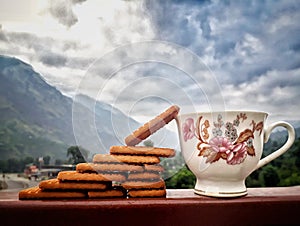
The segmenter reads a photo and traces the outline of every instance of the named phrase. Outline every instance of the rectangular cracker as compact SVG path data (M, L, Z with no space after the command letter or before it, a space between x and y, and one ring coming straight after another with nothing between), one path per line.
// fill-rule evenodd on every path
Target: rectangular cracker
M125 180L126 178L125 176L119 173L117 174L109 174L85 173L80 173L76 171L60 171L57 177L60 181L66 182L67 181L87 182L103 182L116 181L120 182Z
M165 183L163 179L161 179L157 181L127 181L121 184L121 186L127 190L146 189L144 190L155 189L165 189Z
M110 154L119 155L137 155L148 156L148 155L160 157L171 157L175 156L175 150L170 148L151 147L143 146L111 146L110 149Z
M142 166L138 165L122 164L107 164L103 163L99 164L93 163L80 163L76 165L76 171L79 172L83 173L88 172L112 172L110 173L119 172L141 172L144 170Z
M160 163L160 159L156 156L151 156L129 155L116 155L110 154L112 155L102 154L97 154L93 156L93 162L96 163L123 163L139 165L146 164L156 164Z
M32 187L20 191L19 194L19 198L20 200L37 199L69 199L86 198L87 196L86 192L72 191L43 191L41 188L37 187Z
M123 189L109 189L111 190L97 191L88 191L88 197L91 198L117 198L126 197L127 194L125 190Z
M86 183L74 182L62 182L57 179L50 179L48 180L40 181L39 186L42 190L87 190L85 189L94 190L104 190L111 186L111 183L90 183L84 182Z
M147 190L132 190L128 191L128 196L133 198L142 197L166 197L166 190L164 189L149 189Z
M137 180L138 181L147 181L160 180L161 178L160 174L156 172L157 173L151 172L138 172L136 173L129 173L127 177L127 180L131 180L133 181Z

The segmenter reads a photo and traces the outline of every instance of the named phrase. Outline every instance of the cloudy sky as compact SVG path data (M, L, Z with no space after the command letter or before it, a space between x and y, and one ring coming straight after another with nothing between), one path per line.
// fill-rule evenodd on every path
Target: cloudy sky
M151 0L147 1L55 0L48 1L28 0L0 0L0 54L16 57L32 65L35 70L42 74L46 81L55 86L69 97L81 92L113 105L140 121L157 114L171 104L176 104L182 107L183 112L194 110L205 111L219 109L242 109L266 111L270 114L270 120L300 120L300 5L298 0L266 1L221 1L216 0L208 1Z

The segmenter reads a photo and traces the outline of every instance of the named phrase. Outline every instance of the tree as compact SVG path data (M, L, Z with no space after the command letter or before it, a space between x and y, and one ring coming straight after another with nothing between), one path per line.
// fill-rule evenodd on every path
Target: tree
M166 180L166 184L167 188L179 189L182 188L194 188L196 180L196 178L192 172L185 166L182 169L173 176L170 178Z
M261 187L262 185L261 183L260 185L259 176L259 175L262 169L258 169L251 173L251 175L246 178L246 186L249 187Z
M78 146L72 146L68 148L67 153L67 157L69 157L69 162L73 164L76 164L86 162L87 156L88 158L89 151L86 150Z
M55 165L62 165L64 162L64 160L58 159L55 160Z
M26 156L23 160L23 162L24 166L30 163L33 163L34 162L34 158L30 156Z
M0 160L0 173L7 173L8 169L8 165L7 161L3 160Z
M23 169L23 167L21 163L18 159L14 158L11 158L7 160L8 166L8 173L10 173L21 172Z
M292 149L292 153L291 151L293 157L295 158L295 165L299 170L300 168L300 138L298 138L295 142L293 147L290 149Z
M275 167L269 164L263 168L262 169L261 174L260 172L259 178L262 184L267 187L273 187L277 186L280 181L280 179L278 175Z
M49 165L51 157L48 155L44 157L43 156L43 160L45 165Z

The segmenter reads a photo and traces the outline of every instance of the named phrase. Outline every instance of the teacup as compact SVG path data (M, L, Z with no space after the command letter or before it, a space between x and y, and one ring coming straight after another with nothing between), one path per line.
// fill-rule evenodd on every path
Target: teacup
M295 140L295 132L293 127L288 123L283 121L279 121L267 126L265 124L268 114L264 112L242 111L225 111L223 112L202 112L178 115L176 119L179 133L179 137L182 154L187 165L197 179L194 190L195 194L217 197L235 197L242 196L247 194L247 189L245 185L245 179L255 170L265 165L281 155L289 149ZM279 126L286 128L288 132L288 139L282 147L262 159L263 144L267 142L273 129Z

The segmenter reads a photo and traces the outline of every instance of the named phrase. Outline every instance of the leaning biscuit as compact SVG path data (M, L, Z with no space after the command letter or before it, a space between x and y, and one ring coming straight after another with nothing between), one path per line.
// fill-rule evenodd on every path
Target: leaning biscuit
M119 173L117 174L109 174L105 173L101 174L93 173L80 173L76 171L62 171L58 173L57 179L64 182L67 181L86 182L100 182L119 181L123 181L127 178L125 176Z
M76 171L79 172L83 173L90 172L120 172L141 172L144 170L142 166L140 165L121 164L103 164L85 163L80 163L76 165Z
M129 146L133 146L139 143L143 140L150 136L150 135L154 133L165 125L167 124L176 117L180 109L177 105L173 105L165 111L148 122L136 130L130 135L125 138L125 143Z
M95 156L94 154L93 161L95 163L123 163L139 165L144 164L156 164L160 162L160 159L156 156L140 156L122 155L112 155L100 154L96 154Z
M37 187L32 187L20 191L19 194L19 198L20 200L35 199L67 199L84 198L86 197L86 193L85 192L73 191L63 191L65 192L57 191L43 191L41 188Z
M165 188L165 184L164 180L160 179L159 181L127 181L121 184L122 187L128 190L135 189L158 189Z
M148 155L160 157L172 157L176 154L175 153L174 149L168 148L149 147L141 146L111 146L110 149L110 154L118 155L122 154L120 155Z
M164 189L153 189L151 190L132 190L128 191L128 196L131 197L137 197L135 198L140 197L166 197L166 190Z
M43 190L83 190L87 189L92 190L103 190L107 188L109 184L107 183L90 183L84 182L86 183L70 182L61 182L57 179L48 179L50 180L45 180L40 182L39 184L39 188L40 188Z

